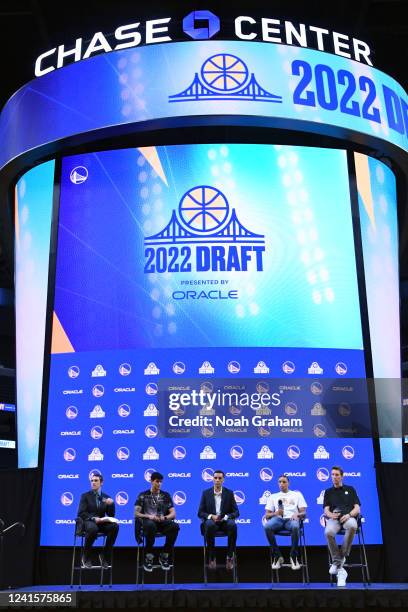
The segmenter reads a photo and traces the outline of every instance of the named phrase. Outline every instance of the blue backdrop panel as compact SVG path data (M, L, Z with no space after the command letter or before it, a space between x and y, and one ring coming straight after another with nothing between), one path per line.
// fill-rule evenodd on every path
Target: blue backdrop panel
M292 488L302 489L309 506L308 541L313 544L322 544L322 490L330 485L329 466L339 463L345 467L347 481L358 488L367 522L367 541L381 542L371 438L353 438L353 422L364 423L364 436L369 435L364 361L346 157L344 151L258 145L223 145L176 146L112 151L63 159L55 297L58 330L54 325L54 339L65 336L65 349L52 356L49 395L41 540L44 545L69 545L80 493L89 488L89 474L96 468L105 474L105 490L115 497L122 526L118 544L133 545L133 503L154 468L166 475L163 488L172 494L181 526L180 545L201 545L196 512L202 488L210 486L212 470L220 466L227 474L226 485L233 489L241 512L239 538L240 545L265 545L260 519L269 493L277 491L277 477L284 471L290 474ZM249 433L203 430L201 436L164 437L158 413L161 389L187 389L192 378L209 385L237 386L243 378L279 394L273 416L302 419L302 427L261 427Z

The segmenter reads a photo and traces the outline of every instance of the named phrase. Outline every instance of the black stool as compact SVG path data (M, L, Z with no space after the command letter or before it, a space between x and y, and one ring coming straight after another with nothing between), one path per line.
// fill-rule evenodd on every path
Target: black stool
M77 571L79 572L78 580L80 589L82 585L82 571L100 570L100 586L103 587L104 577L104 571L109 572L109 587L112 588L113 551L112 554L112 559L109 568L104 568L102 564L94 566L90 568L83 567L82 560L84 553L84 549L86 532L84 528L84 520L78 516L75 521L74 543L73 548L71 571L71 578L70 587L73 588L74 582L74 572ZM96 538L103 538L102 550L104 550L106 539L106 534L102 532L98 532ZM79 564L77 558L78 556L77 551L79 548ZM80 544L78 545L77 539L80 539Z
M203 536L203 567L204 583L207 584L208 583L207 568L209 560L208 549L208 545L204 528L205 522L203 521L200 526L201 533ZM233 568L232 572L233 576L233 582L238 584L238 569L237 552L235 547L233 554ZM220 531L216 531L214 537L216 538L223 537L227 537L227 535L224 531L218 530ZM226 567L226 564L221 564L220 567Z
M305 537L304 524L304 520L300 519L299 522L299 536L298 547L299 551L302 580L303 584L309 584L309 573ZM273 553L270 547L271 583L279 583L279 569L272 569L273 557ZM291 531L287 529L282 529L279 531L275 532L275 536L291 537ZM291 568L291 563L283 563L281 567ZM273 576L275 571L275 577Z
M140 576L141 574L141 584L144 585L144 579L145 545L146 543L143 528L143 522L139 519L135 519L135 537L137 545L136 581L136 585L139 585ZM162 570L164 573L164 583L168 585L168 575L170 572L171 578L170 584L174 584L174 546L172 550L170 562L170 570ZM153 564L152 568L153 570L162 569L161 564ZM157 532L155 537L157 538L166 537L164 533Z
M352 549L356 544L359 550L360 562L348 562L343 565L344 568L360 568L362 575L362 581L365 586L371 584L366 552L363 528L363 516L359 514L356 518L357 522L357 529L356 533L357 537L357 543L352 545ZM344 536L346 531L342 527L336 535L340 535ZM328 548L328 554L329 568L332 563L332 559ZM332 587L334 583L334 576L330 574L330 581ZM325 516L325 525L327 521Z

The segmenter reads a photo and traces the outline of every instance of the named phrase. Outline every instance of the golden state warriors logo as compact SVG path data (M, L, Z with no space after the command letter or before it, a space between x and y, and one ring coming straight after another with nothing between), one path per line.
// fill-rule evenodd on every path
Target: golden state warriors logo
M208 100L233 100L258 101L278 103L282 103L282 97L269 92L258 83L254 73L251 73L243 60L235 55L224 53L218 53L206 59L202 65L199 73L195 73L193 80L187 88L176 94L169 96L169 102L178 102Z
M265 236L251 231L239 221L235 208L230 207L227 197L218 189L209 185L198 185L190 189L181 197L177 211L173 210L171 218L166 227L156 234L145 238L145 262L144 273L166 273L222 271L263 271L263 255L265 251Z

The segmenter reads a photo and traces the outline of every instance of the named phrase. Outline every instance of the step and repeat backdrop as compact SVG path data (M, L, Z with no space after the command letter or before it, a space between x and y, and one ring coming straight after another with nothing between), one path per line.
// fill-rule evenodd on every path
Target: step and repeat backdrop
M310 544L323 544L322 512L323 490L331 486L330 467L342 465L347 483L355 486L361 499L368 543L381 543L366 376L348 164L345 151L280 145L199 144L124 149L64 157L61 170L57 253L44 473L41 545L70 545L80 494L90 488L89 476L97 471L104 475L104 490L114 498L121 525L118 545L134 545L133 508L138 492L147 488L152 470L164 474L163 489L171 493L181 528L178 542L182 545L202 545L197 512L201 491L211 485L213 470L223 469L240 509L238 544L266 545L261 519L268 496L278 490L278 475L288 473L291 488L302 490L308 505L307 539ZM391 248L396 211L393 175L384 165L364 157L356 166L360 174L359 201L362 226L365 266L373 260L372 283L384 257L393 268L392 252L379 257L379 249Z

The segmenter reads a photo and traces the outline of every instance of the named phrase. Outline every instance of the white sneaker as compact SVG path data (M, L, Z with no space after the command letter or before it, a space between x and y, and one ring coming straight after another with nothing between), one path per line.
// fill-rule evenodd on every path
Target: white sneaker
M298 570L302 567L301 566L297 557L292 557L291 555L290 559L291 567L292 570Z
M331 575L337 575L339 569L342 568L346 560L346 559L344 556L339 563L340 564L332 563L331 567L330 565L329 574Z
M272 564L272 569L280 569L282 564L284 563L284 558L280 556L281 557L277 558L275 557Z
M348 575L347 571L343 568L341 568L338 570L337 577L337 586L340 587L345 587L346 585L346 580Z
M332 563L329 570L329 574L332 575L337 575L339 568L337 564L336 563Z

